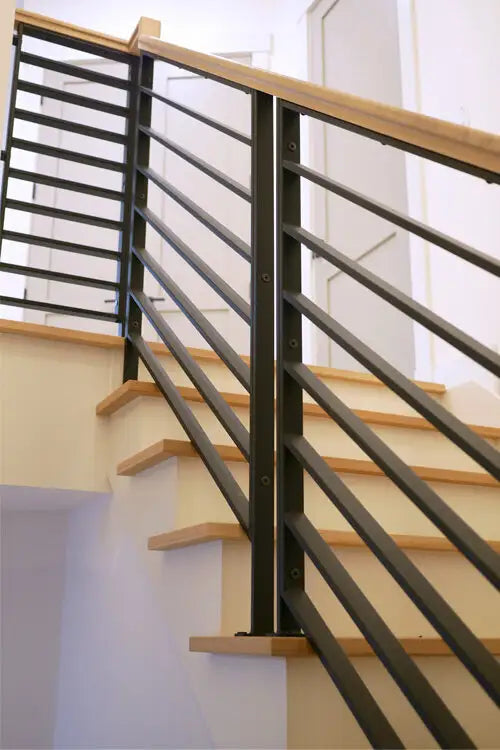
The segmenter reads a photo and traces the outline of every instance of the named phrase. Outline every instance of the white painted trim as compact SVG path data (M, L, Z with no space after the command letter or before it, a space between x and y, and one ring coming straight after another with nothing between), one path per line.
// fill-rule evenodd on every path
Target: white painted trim
M417 24L415 0L398 0L398 17L401 72L402 108L422 113ZM409 234L410 267L412 290L412 298L432 310L433 306L430 263L429 243L414 235ZM428 219L426 199L425 164L423 159L405 153L405 166L408 200L408 212L415 219L427 223ZM434 336L421 326L414 325L415 347L415 378L431 381L435 374L435 355Z

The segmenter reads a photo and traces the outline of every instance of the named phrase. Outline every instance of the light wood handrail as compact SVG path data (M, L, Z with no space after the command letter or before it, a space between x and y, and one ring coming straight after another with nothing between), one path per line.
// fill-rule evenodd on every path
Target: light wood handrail
M140 37L138 49L166 58L170 61L191 67L252 89L264 92L318 113L328 115L381 134L488 171L500 172L500 136L365 99L300 80L249 66L223 58L191 50L149 37Z
M141 35L146 35L151 38L161 35L161 25L160 21L144 17L140 18L129 40L115 37L59 20L22 9L17 9L15 15L15 29L20 23L57 33L65 36L95 44L128 54L139 55L138 40Z

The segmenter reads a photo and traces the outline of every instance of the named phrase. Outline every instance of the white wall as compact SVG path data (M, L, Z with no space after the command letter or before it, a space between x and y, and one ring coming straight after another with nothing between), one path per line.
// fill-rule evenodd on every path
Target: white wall
M236 3L225 0L190 0L184 3L177 0L144 0L139 4L133 1L109 0L103 3L96 0L69 3L64 0L25 0L25 9L58 18L120 37L128 38L141 15L161 20L163 25L162 38L171 41L180 41L181 35L185 40L184 44L189 47L189 38L198 39L206 33L230 31L236 33L255 31L270 30L273 16L274 0L240 0Z
M65 511L2 511L1 518L1 614L1 748L43 748L52 747L55 719L61 625L62 602L64 583L67 516Z
M498 0L400 0L400 24L405 108L475 128L500 134L500 99L494 94L498 90L500 7ZM429 162L409 158L410 213L439 229L493 256L500 257L500 188ZM498 287L487 274L437 248L418 242L414 245L413 263L414 295L438 313L494 349L500 348L500 310ZM494 380L483 369L468 363L442 341L421 338L419 375L453 382L471 378L495 388Z
M67 567L56 728L53 746L65 750L72 748L229 748L286 748L286 665L279 659L218 658L188 652L189 635L215 634L220 630L222 544L218 543L159 554L147 550L147 536L172 527L170 515L178 489L176 463L172 462L139 478L115 480L114 498L90 503L73 511L69 523Z

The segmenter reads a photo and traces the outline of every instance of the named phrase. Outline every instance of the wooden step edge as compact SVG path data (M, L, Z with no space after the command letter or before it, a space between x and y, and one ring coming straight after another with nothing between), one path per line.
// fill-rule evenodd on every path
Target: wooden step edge
M151 551L165 551L193 546L216 541L247 541L247 536L238 523L220 522L205 522L149 537L147 548ZM393 541L402 549L445 552L457 552L456 547L447 539L443 537L408 534L390 534ZM331 547L365 548L366 544L356 532L347 530L318 530L322 537ZM500 541L491 541L486 541L495 551L500 553Z
M118 476L133 476L172 457L194 457L198 455L191 441L163 439L140 451L119 463L117 470ZM493 477L485 472L468 471L417 466L411 467L420 478L430 482L491 487L500 488L500 483ZM381 469L372 461L360 459L329 457L324 457L327 464L335 471L341 474L349 474L380 477L385 476ZM244 462L245 460L239 449L234 446L222 445L214 445L223 460L229 462Z
M220 636L192 636L189 640L189 652L217 654L280 657L299 657L314 656L315 652L306 637L284 637L274 636L266 637L244 636ZM453 656L454 654L443 640L439 638L423 637L402 637L399 641L407 653L412 656ZM338 642L349 657L362 657L375 655L367 641L361 637L337 637ZM500 655L500 638L480 638L481 643L494 655Z
M100 334L20 321L16 321L0 318L0 333L23 336L61 342L112 349L123 349L124 341L122 337L104 334ZM314 373L323 378L386 387L379 379L369 373L345 370L323 366L308 365ZM213 350L188 347L188 351L195 360L200 361L222 363L219 357ZM425 381L412 381L426 392L441 395L447 391L444 384ZM160 342L147 342L153 352L160 356L172 356L170 351ZM251 359L245 355L240 355L242 360L249 365Z
M140 397L149 397L156 398L161 397L161 393L154 383L146 381L127 381L101 401L96 408L96 416L110 416L127 404ZM424 418L410 415L404 415L368 410L359 410L353 409L354 413L367 424L408 429L414 429L437 432L436 428ZM248 394L241 394L225 392L219 393L232 408L250 408L250 398ZM469 424L469 428L483 437L490 439L500 439L500 427L494 427ZM185 400L197 403L205 403L203 398L195 387L178 386L177 389ZM304 416L318 418L331 419L327 413L317 404L306 402L303 408Z
M188 441L163 439L153 444L124 460L117 466L117 474L120 476L133 476L147 469L155 466L172 457L195 457L198 455L192 444Z

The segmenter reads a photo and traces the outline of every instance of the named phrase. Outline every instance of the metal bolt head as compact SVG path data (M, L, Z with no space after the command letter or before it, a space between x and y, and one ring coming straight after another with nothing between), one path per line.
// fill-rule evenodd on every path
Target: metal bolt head
M294 338L292 338L291 340L290 338L289 344L290 348L294 349L298 347L298 340Z
M270 274L266 273L262 273L264 274L261 274L261 280L264 282L268 283L270 280L271 279Z
M139 322L137 321L133 321L132 323L132 327L135 328L139 328Z
M299 569L297 568L292 568L290 571L290 578L293 580L297 580L301 577L301 573Z
M297 146L296 142L292 142L294 141L288 143L288 150L292 152L294 152L297 150Z
M266 475L265 475L261 477L261 484L264 486L269 486L271 483L270 477Z

